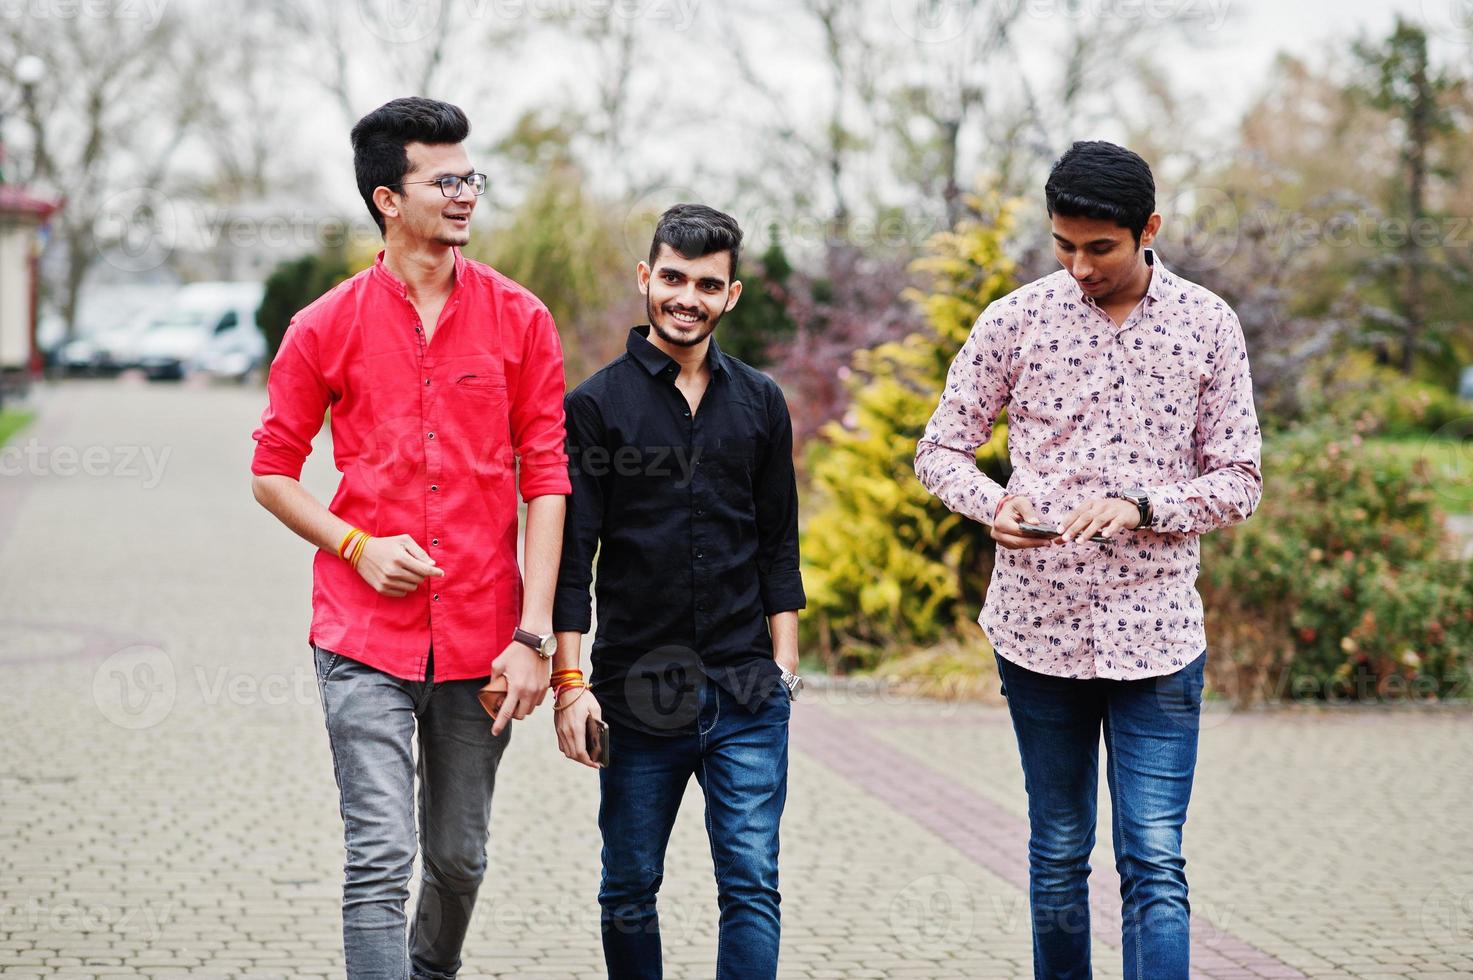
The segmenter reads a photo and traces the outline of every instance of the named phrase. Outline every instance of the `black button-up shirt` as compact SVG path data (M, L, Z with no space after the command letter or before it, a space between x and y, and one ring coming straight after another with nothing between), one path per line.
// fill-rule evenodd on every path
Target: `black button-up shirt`
M750 709L776 692L779 674L765 617L806 605L799 569L797 502L790 417L782 392L771 378L709 345L710 382L695 414L675 384L680 366L648 341L648 326L632 329L625 352L566 396L567 441L571 486L553 620L554 630L588 632L591 625L590 586L596 550L598 625L592 654L592 689L607 719L654 734L677 734L695 727L698 685L714 679Z

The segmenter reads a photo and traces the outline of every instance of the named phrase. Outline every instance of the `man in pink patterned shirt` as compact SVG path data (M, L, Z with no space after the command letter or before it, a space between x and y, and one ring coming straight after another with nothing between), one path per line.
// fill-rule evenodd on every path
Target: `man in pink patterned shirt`
M1205 649L1202 603L1195 586L1201 533L1247 520L1261 500L1260 437L1243 334L1234 312L1216 295L1169 272L1149 247L1160 228L1151 170L1137 154L1107 142L1079 142L1055 163L1045 189L1057 257L1063 268L989 305L950 368L942 398L919 444L915 464L921 482L956 513L987 524L1000 548L979 622L992 642L1022 756L1031 822L1030 883L1036 976L1054 979L1091 976L1087 878L1095 834L1099 739L1105 738L1116 858L1122 884L1125 976L1169 980L1189 976L1189 907L1181 843L1195 763ZM1012 472L1006 489L978 470L975 454L1006 407Z

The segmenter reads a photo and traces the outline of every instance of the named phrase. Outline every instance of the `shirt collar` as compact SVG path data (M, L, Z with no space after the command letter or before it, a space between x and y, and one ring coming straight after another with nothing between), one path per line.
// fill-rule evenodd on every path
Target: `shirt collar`
M678 372L678 363L649 341L650 328L647 324L631 328L626 347L627 352L652 376L659 376L673 368ZM713 336L710 341L706 362L713 374L727 372L726 359Z
M1175 278L1158 258L1154 250L1148 247L1144 250L1146 262L1152 270L1145 299L1153 304L1164 299ZM1090 304L1095 304L1095 300L1083 291L1075 280L1071 277L1075 290L1083 301Z
M375 259L372 275L376 280L400 296L407 299L407 286L391 272L387 268L384 263L385 251L381 249ZM463 280L465 267L467 261L459 248L452 248L454 259L454 281L453 288L458 286Z
M1167 291L1174 285L1175 277L1159 259L1152 248L1145 249L1148 264L1152 266L1153 271L1148 287L1147 298L1153 303L1166 299Z

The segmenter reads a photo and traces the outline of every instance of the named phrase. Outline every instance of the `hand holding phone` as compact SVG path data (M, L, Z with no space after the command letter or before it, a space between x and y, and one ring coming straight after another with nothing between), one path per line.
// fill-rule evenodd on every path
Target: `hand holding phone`
M586 736L587 740L588 754L601 769L610 766L611 756L611 748L609 736L609 726L601 720L590 715L588 719Z
M1019 532L1029 537L1040 538L1056 538L1061 534L1059 529L1026 522L1019 522L1018 526ZM1097 534L1088 539L1095 542L1108 542L1109 538L1101 534Z

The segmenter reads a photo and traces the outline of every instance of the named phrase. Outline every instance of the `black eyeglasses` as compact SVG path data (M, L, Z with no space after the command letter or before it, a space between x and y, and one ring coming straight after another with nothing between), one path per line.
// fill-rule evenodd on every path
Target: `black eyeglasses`
M384 186L403 186L407 184L434 184L438 185L444 197L452 199L459 197L463 186L468 185L474 196L482 196L487 188L487 176L482 173L473 173L465 176L455 175L449 175L433 180L400 182Z

